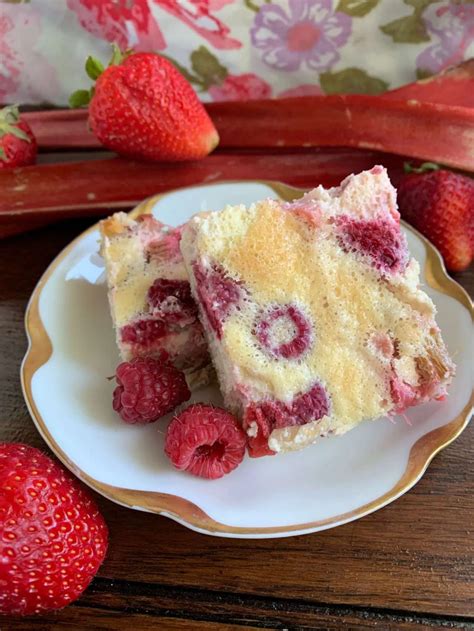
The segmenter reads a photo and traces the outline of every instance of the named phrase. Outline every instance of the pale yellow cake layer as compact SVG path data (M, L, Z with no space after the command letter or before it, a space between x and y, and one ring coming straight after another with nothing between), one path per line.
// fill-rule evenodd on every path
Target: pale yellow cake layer
M187 276L184 265L171 265L164 255L163 260L146 261L145 256L145 250L143 241L140 235L126 230L133 222L123 213L118 213L102 223L102 245L101 252L106 264L112 312L116 328L120 328L147 309L147 293L156 278L163 277L170 279L187 280Z
M341 432L363 419L379 417L392 409L389 380L382 359L368 341L377 331L397 339L403 362L399 370L412 381L416 381L415 357L428 357L429 351L436 353L438 334L435 328L425 338L420 324L432 322L435 311L432 301L417 288L418 266L413 259L400 287L387 285L378 272L354 255L343 255L335 240L325 238L325 226L316 234L301 217L281 209L279 202L265 201L246 209L240 206L226 209L218 214L212 214L198 220L194 251L210 261L219 261L235 279L243 279L255 302L244 302L224 323L222 345L228 362L233 365L237 381L251 383L255 397L269 395L289 402L296 394L307 391L318 379L327 389L331 399L331 415L334 425ZM314 341L302 361L271 358L258 342L252 332L258 313L259 305L296 304L314 326Z

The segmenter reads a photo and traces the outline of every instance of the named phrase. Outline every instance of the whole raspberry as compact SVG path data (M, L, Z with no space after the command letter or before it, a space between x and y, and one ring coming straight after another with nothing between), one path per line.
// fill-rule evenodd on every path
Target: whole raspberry
M273 430L293 426L300 426L318 420L329 414L330 405L326 391L321 384L315 383L309 391L299 394L289 403L272 400L266 400L249 405L245 411L243 424L249 436L249 456L256 457L275 454L268 446L268 440Z
M173 418L167 430L165 446L165 452L175 467L181 470L185 470L194 475L210 479L217 479L227 474L236 468L241 462L245 454L246 444L246 436L236 418L224 409L202 404L195 404L190 406Z
M108 531L104 520L93 500L74 477L41 451L28 445L0 443L0 539L2 543L0 551L0 614L29 615L62 608L78 598L88 585L98 570L106 554L108 543Z
M187 385L184 374L172 366L150 358L136 358L131 361L121 363L116 369L116 379L118 384L113 393L113 409L118 412L123 420L132 424L139 423L143 424L153 422L175 409L180 404L188 400L191 394Z
M191 295L189 282L184 280L173 280L158 277L148 291L148 301L152 315L157 318L161 318L168 323L184 326L193 322L197 319L197 307Z
M299 308L293 305L286 305L284 306L275 306L261 316L257 322L255 329L255 334L261 345L273 356L288 359L297 359L307 350L310 345L312 340L311 331L311 324Z
M339 243L345 251L355 251L368 256L375 268L384 272L397 272L405 270L408 260L408 253L406 241L397 224L388 221L378 220L356 220L346 216L341 216L338 221L338 226L340 230Z
M216 264L208 268L204 268L200 263L194 263L193 269L196 280L197 286L198 297L210 325L219 339L222 337L222 326L233 306L238 304L242 297L243 291L241 282L237 281L230 277L222 267Z

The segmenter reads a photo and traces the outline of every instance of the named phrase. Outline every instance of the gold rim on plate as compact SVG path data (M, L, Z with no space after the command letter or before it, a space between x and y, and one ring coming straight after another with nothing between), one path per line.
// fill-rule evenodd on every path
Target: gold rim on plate
M238 527L224 524L215 520L193 502L172 494L121 488L96 480L77 467L62 450L51 435L34 401L31 384L35 372L48 361L53 352L52 344L41 319L39 311L39 299L46 282L79 240L98 228L96 224L72 241L53 261L43 275L32 293L25 315L25 326L29 344L21 369L21 380L24 397L33 420L44 440L63 464L95 491L121 505L167 516L198 531L211 534L237 536L275 536L299 532L303 533L343 524L378 510L402 495L417 483L436 454L457 438L468 424L474 404L474 392L460 414L442 426L424 435L412 446L404 473L391 489L376 499L351 511L322 520L300 524L271 527ZM474 319L473 304L467 293L458 283L448 276L441 255L426 238L410 226L404 223L405 228L414 234L422 241L426 251L425 278L429 286L451 297L463 305ZM255 180L251 182L268 186L282 199L289 201L301 196L305 191L278 182ZM132 216L150 213L158 201L179 189L147 199L130 212ZM227 183L241 184L241 180Z

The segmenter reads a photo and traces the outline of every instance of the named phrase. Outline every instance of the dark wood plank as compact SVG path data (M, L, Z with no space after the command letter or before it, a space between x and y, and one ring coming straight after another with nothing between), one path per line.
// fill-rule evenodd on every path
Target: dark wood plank
M205 629L211 631L251 631L257 628L245 625L197 620L191 620L187 618L175 618L145 613L136 613L128 611L113 611L84 607L71 606L65 610L39 618L33 618L10 620L5 631L28 631L32 628L36 631L83 631L87 629L91 631L125 631L131 629L139 631L201 631Z
M124 581L108 581L96 579L82 600L63 611L48 614L39 618L30 617L12 620L9 628L16 629L31 624L34 628L57 629L64 622L76 629L76 624L86 621L96 629L124 629L124 619L128 625L147 630L152 623L165 629L198 628L231 630L238 629L286 629L290 628L307 629L371 629L378 628L410 631L416 629L465 629L474 628L474 623L466 619L449 619L443 616L417 616L398 611L352 608L345 606L330 606L302 601L266 598L190 589L174 588Z
M474 477L474 431L471 425L456 442L436 457L425 476L413 490L394 504L366 518L336 529L309 536L278 540L260 541L217 539L194 533L164 518L125 509L102 498L98 499L111 531L110 553L99 573L100 578L162 586L171 589L184 588L238 595L244 600L259 598L294 600L316 607L347 607L349 612L365 609L369 612L396 610L401 617L399 629L420 627L423 616L432 621L458 617L474 617L473 557ZM41 273L62 247L87 226L85 222L75 221L4 241L0 245L0 263L2 271L0 310L1 333L0 340L0 439L10 441L22 441L45 448L30 419L21 394L18 371L26 346L23 324L23 315L28 298ZM148 614L146 602L140 601L133 584L117 597L113 584L99 594L92 588L74 605L58 615L57 622L76 629L86 619L90 628L117 628L126 612L127 627L160 628L159 613ZM472 268L457 278L465 287L474 293L474 272ZM318 624L315 612L310 624L301 613L294 612L291 627ZM389 618L365 627L365 620L361 614L350 628L388 627ZM336 628L341 622L340 615L332 627L330 611L320 619L327 621L323 628ZM98 610L108 600L123 613ZM143 611L132 613L134 604L142 602ZM183 626L161 628L191 628L184 617ZM235 625L246 624L245 619L236 618ZM230 609L237 615L238 608L234 601ZM174 606L179 609L179 594ZM408 619L418 613L413 623Z

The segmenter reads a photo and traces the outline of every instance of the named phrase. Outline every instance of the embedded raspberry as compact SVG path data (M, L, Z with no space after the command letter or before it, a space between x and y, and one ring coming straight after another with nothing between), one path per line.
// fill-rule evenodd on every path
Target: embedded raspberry
M162 228L162 224L150 213L145 213L138 216L136 220L137 223L142 224L143 227L152 231L160 230Z
M295 305L275 306L265 313L258 321L255 327L255 334L261 345L275 357L281 357L287 359L298 359L309 347L312 341L311 328L311 324L304 314Z
M235 280L228 276L224 269L220 266L215 264L209 268L205 268L198 263L194 263L193 269L197 284L198 297L210 325L217 335L219 340L222 336L222 326L232 307L238 304L242 298L243 290L241 282Z
M353 251L368 256L375 268L382 271L395 273L404 270L408 261L408 254L406 241L397 224L388 221L378 220L356 220L346 216L341 216L337 222L340 229L339 244L346 252Z
M175 261L182 258L180 247L180 243L182 235L182 227L179 227L166 233L161 232L160 236L149 242L145 250L147 261L152 260L156 262L167 261Z
M151 358L136 358L129 362L123 362L117 367L116 374L117 385L113 394L113 409L118 412L123 420L132 424L138 423L143 424L153 422L172 411L180 404L188 400L191 394L187 385L184 374L171 365L163 363Z
M143 319L123 327L122 328L120 333L122 342L133 345L138 349L145 349L153 345L158 340L166 336L169 332L167 325L164 322L151 319Z
M194 322L197 318L197 307L192 297L189 282L184 280L175 280L160 278L155 280L148 292L148 301L152 315L157 318L161 318L168 323L185 326Z
M284 424L276 424L275 429L292 425L303 425L313 421L318 420L329 414L329 402L327 393L324 387L317 382L309 391L298 395L293 401L291 405L291 424L285 421Z
M417 404L419 397L417 389L403 381L395 375L395 376L390 379L390 392L393 403L393 407L390 413L397 414L403 414L407 408Z
M329 401L325 388L317 382L309 391L299 394L288 404L280 401L268 400L252 404L246 408L243 423L249 437L248 447L250 456L255 457L275 454L268 446L268 440L273 430L294 426L301 426L311 422L319 420L329 414Z
M241 462L245 454L247 439L239 423L235 417L224 409L203 404L195 404L190 406L173 418L167 430L165 446L165 452L175 467L200 477L211 479L218 479L234 470Z

